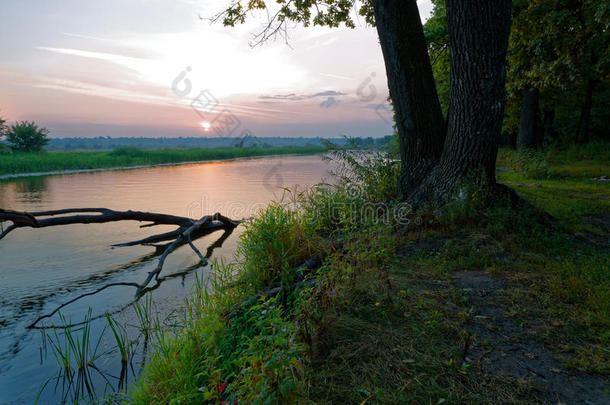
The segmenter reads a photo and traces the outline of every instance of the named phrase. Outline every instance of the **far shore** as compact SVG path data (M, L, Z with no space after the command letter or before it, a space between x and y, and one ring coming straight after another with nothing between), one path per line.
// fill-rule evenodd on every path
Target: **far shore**
M180 149L144 150L133 148L121 148L110 151L53 152L39 153L17 153L6 155L0 155L0 180L27 177L97 172L102 171L141 169L153 167L172 166L220 161L229 161L242 158L252 158L269 156L292 155L309 155L323 153L325 148L317 146L298 146L296 147L239 148Z

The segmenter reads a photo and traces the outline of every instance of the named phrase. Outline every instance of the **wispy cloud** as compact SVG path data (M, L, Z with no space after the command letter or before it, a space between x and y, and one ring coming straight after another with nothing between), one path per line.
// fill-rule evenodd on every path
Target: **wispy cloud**
M346 95L345 93L332 90L308 94L287 93L289 94L262 95L258 99L266 100L289 101L297 101L310 100L319 97L338 97Z
M99 97L103 97L111 99L169 106L176 104L163 95L155 95L153 89L147 88L140 88L131 90L105 86L74 80L38 76L30 85L34 87L74 93L91 96Z
M41 46L36 48L37 49L64 55L66 55L105 61L126 67L136 72L141 72L151 67L151 65L155 63L155 61L112 53L98 52L76 49L48 47Z
M325 73L319 73L319 75L335 79L339 79L343 80L352 81L356 79L340 75Z

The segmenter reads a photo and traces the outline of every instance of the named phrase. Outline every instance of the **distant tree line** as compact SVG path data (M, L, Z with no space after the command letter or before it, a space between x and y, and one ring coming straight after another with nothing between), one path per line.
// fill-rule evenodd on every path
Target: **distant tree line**
M45 150L66 151L89 150L111 150L123 147L135 147L143 149L177 149L200 148L234 147L257 148L299 146L323 146L326 140L338 145L344 145L348 143L347 138L334 138L328 139L299 137L295 138L289 137L270 137L260 138L250 137L246 139L240 138L214 137L216 138L190 137L162 138L132 137L97 137L93 138L51 138ZM352 140L356 145L364 147L384 147L393 139L392 135L381 138L353 138Z
M33 122L18 122L10 126L5 125L6 121L0 118L0 153L9 153L13 151L28 152L48 151L113 150L118 148L131 147L143 149L178 149L232 147L247 148L285 147L294 146L324 146L328 142L340 146L349 144L365 148L386 148L394 140L391 135L380 138L335 138L325 139L318 137L271 137L259 138L251 136L243 138L216 137L212 138L204 137L186 137L164 138L142 137L117 137L103 136L91 138L48 138L48 129L39 127Z

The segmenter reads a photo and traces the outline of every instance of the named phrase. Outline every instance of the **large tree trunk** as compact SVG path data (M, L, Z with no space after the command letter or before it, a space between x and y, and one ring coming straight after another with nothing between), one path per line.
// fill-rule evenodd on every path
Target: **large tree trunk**
M444 200L456 191L456 187L472 181L495 190L495 166L503 116L506 72L505 62L510 26L511 0L499 0L495 1L483 0L446 0L450 48L451 85L450 90L452 107L449 116L447 137L439 164L431 172L417 190L409 194L408 200L415 205L432 200Z
M445 135L445 124L436 90L435 84L417 4L415 0L373 0L376 25L384 58L390 93L396 117L396 124L399 138L402 167L400 183L403 193L416 188L441 156Z
M537 88L530 88L524 93L521 106L520 119L520 127L517 139L517 149L528 148L533 148L537 146L536 125L538 113L539 91Z
M589 138L589 133L590 119L592 107L593 97L593 93L597 83L594 80L590 79L587 82L585 93L585 97L582 104L580 117L577 135L577 142L581 144L588 142Z

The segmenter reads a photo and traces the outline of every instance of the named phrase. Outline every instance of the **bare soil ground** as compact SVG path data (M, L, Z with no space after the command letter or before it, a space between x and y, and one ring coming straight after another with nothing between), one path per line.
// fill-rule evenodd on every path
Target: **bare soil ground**
M497 280L482 271L462 271L454 274L453 278L456 288L460 288L467 298L466 305L472 313L471 322L466 326L471 337L465 351L465 362L477 368L480 373L511 377L523 380L533 386L536 397L530 401L557 404L610 404L610 378L606 376L588 375L567 370L554 352L545 343L536 337L536 330L550 326L537 319L517 319L510 315L511 310L510 303L514 295L512 290L523 288L508 280Z

